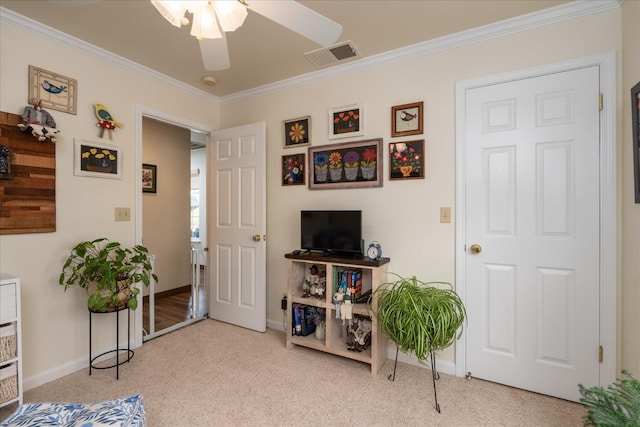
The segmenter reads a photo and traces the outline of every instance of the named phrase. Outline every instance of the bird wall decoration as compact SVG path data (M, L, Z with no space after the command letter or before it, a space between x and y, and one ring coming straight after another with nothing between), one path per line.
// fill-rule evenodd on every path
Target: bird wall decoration
M104 129L108 130L109 138L112 139L112 130L116 127L122 128L124 124L114 119L110 112L107 110L106 106L100 103L96 103L98 104L94 104L95 114L98 120L97 126L101 129L99 136L104 138Z
M405 110L403 110L400 116L401 120L406 121L410 121L416 118L417 116L417 114L413 114L409 113Z
M47 80L44 80L41 86L46 92L53 94L57 94L68 91L67 90L67 86L57 86L51 83Z

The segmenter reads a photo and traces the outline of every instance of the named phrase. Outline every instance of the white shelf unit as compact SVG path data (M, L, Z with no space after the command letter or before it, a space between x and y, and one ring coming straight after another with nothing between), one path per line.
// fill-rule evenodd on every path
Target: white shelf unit
M387 339L381 332L377 321L369 309L367 303L353 304L352 313L369 317L372 321L371 341L368 347L362 352L349 351L347 348L345 327L342 319L335 319L336 309L332 300L335 291L334 274L336 269L362 270L363 292L369 289L373 292L381 284L387 281L386 264L390 262L390 258L382 258L378 260L371 260L367 258L357 259L348 259L322 256L313 254L303 255L285 254L288 261L288 272L286 330L286 347L289 349L296 345L302 346L329 353L346 358L356 360L370 365L372 375L376 375L384 364L387 358ZM326 312L326 333L324 339L317 339L313 333L306 336L292 335L292 324L293 312L292 307L294 303L323 308ZM303 285L312 265L316 265L320 271L326 271L326 292L322 299L311 297L303 297ZM371 303L376 307L376 300Z
M4 273L0 273L0 408L15 402L23 403L22 345L21 324L20 279Z

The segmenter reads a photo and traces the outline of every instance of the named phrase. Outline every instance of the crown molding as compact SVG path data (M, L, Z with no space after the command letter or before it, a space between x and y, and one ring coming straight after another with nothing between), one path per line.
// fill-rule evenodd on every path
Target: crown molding
M579 17L602 12L620 7L624 0L577 0L548 9L509 19L453 34L411 45L391 51L375 55L327 69L316 71L299 76L221 97L222 104L237 102L259 95L302 86L315 82L329 79L347 74L355 73L385 65L412 59L508 35L519 32L573 19Z
M220 97L210 94L153 70L23 16L0 6L0 24L8 24L57 44L95 56L105 61L114 63L135 72L157 80L162 83L221 104L233 103L257 96L298 87L348 74L355 73L385 65L429 55L447 50L488 40L588 15L602 12L620 7L624 0L578 0L551 8L434 39L375 55L355 61L302 75Z
M220 98L189 85L144 66L67 34L5 8L0 6L0 24L7 24L56 44L90 55L111 63L118 65L135 73L141 74L148 78L155 79L161 83L206 99L210 101L213 100L219 102Z

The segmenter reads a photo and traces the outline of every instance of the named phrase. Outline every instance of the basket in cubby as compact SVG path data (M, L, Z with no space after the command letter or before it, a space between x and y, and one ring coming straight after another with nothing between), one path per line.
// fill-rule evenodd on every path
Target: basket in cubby
M6 402L17 397L18 397L18 381L17 368L15 364L0 368L0 403Z
M6 361L16 357L17 339L16 330L14 324L7 324L9 325L0 326L0 362Z

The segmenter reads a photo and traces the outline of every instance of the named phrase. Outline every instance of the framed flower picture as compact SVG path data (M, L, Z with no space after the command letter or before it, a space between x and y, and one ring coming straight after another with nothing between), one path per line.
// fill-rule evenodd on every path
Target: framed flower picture
M415 102L417 103L405 104L391 107L391 113L392 125L391 136L395 137L413 135L418 135L423 133L423 102Z
M74 144L75 150L74 175L79 176L88 176L101 178L122 179L122 153L119 147L101 143L95 143L87 140L75 139Z
M142 189L144 193L157 193L157 166L150 164L142 164Z
M332 109L329 112L329 139L336 139L364 135L363 107L357 104L354 104Z
M389 143L390 168L389 179L392 180L418 179L424 179L424 140L418 140L401 142Z
M308 148L309 160L309 189L317 189L361 188L372 187L381 187L383 183L382 176L382 138L373 139L354 142L327 145L320 147L312 147Z
M284 148L291 148L301 146L306 146L311 144L311 116L306 116L294 119L283 121L284 139Z
M306 157L305 153L298 153L300 154L286 155L282 155L282 180L281 182L283 186L298 185L305 185L305 173Z

